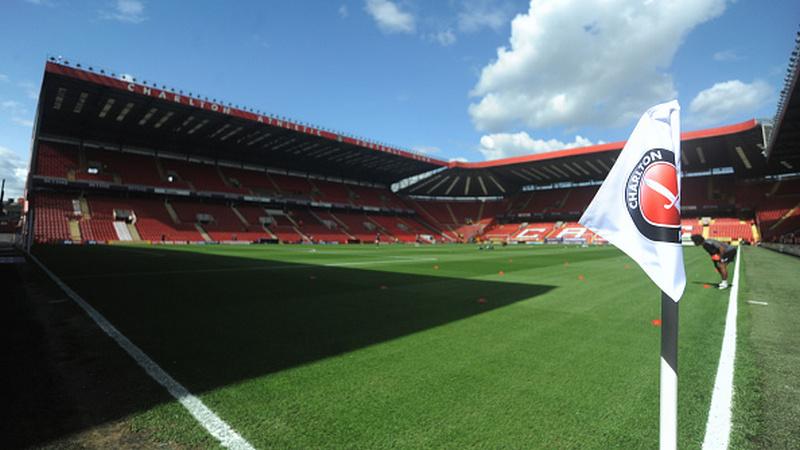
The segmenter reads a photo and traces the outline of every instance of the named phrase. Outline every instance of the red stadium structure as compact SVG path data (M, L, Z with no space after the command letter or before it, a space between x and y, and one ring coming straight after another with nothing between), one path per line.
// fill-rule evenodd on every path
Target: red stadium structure
M576 222L613 164L624 142L476 163L447 162L381 144L197 96L157 84L132 79L51 58L46 64L34 129L27 197L30 206L25 225L26 242L59 243L137 241L155 243L251 243L350 243L379 242L424 243L487 240L515 243L600 243L605 242ZM800 179L792 178L798 163L790 140L793 129L785 124L782 137L765 124L753 119L742 123L682 134L684 235L696 233L726 241L774 240L793 236L800 226ZM772 156L766 151L769 142L778 143Z

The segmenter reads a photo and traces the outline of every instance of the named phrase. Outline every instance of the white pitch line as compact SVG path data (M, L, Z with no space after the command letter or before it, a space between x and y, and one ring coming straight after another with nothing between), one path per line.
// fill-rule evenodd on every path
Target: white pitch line
M737 253L735 273L730 293L721 352L711 400L703 445L703 450L723 450L728 448L730 437L732 409L734 371L736 347L736 327L738 306L737 301L743 250L741 245Z
M767 306L768 304L768 302L754 301L750 300L746 303L757 305Z
M137 362L151 378L166 388L169 393L182 404L187 411L225 448L248 450L255 448L210 409L198 398L192 394L182 385L173 378L145 353L118 330L103 316L76 293L65 284L33 255L28 256L74 301L94 320L96 324Z

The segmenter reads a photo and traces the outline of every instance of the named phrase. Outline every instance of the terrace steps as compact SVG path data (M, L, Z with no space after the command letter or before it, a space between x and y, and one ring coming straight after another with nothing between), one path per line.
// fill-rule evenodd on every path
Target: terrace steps
M166 200L165 199L164 205L169 215L173 221L174 224L180 224L181 222L178 215L170 203Z
M383 235L392 237L394 238L395 236L379 223L369 216L366 216L367 220L371 223L375 225L376 229L377 230Z
M776 221L769 229L770 231L776 229L786 220L794 215L794 213L800 209L800 202L798 204L791 208Z
M349 229L344 222L333 213L332 212L328 212L329 216L338 224L340 228L339 228L344 234L348 236L348 239L353 240L357 240L357 238L351 234L350 235Z
M208 234L201 224L197 223L194 224L195 229L199 232L202 238L207 242L211 242L212 238Z
M445 206L452 221L451 223L459 223L459 221L457 220L455 215L449 203L444 203Z
M82 218L87 219L91 219L91 215L90 210L88 203L88 202L85 197L81 196L79 200L80 209L82 217Z
M270 183L274 188L276 193L282 193L282 191L277 183L269 174L270 173L265 173L266 178L268 179Z
M80 230L79 221L71 218L68 222L69 232L71 240L80 242L82 239Z
M140 241L142 240L138 230L133 223L126 223L126 226L131 237L133 241Z
M250 225L246 219L236 207L232 205L231 208L235 216L236 215L237 216L244 226L249 227Z
M222 181L225 186L230 188L233 187L230 181L223 173L220 167L221 166L215 165L215 170L217 174Z
M118 239L122 241L132 241L133 237L130 232L130 230L124 222L117 221L113 222L114 231L116 231Z
M758 227L754 221L751 225L751 231L754 241L760 241L760 234L758 230Z

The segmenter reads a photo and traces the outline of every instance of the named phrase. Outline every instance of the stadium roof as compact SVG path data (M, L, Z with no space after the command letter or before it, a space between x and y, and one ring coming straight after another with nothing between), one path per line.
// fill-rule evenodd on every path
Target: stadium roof
M604 179L626 142L616 142L599 145L490 161L470 163L454 162L449 164L449 168L404 189L403 193L424 196L501 196L517 192L525 185L546 185L567 182L597 181ZM766 159L762 153L765 145L762 125L756 119L741 123L717 128L682 133L682 163L684 172L705 172L723 168L731 168L739 176L748 178L762 176L766 169Z
M774 130L770 138L768 150L769 167L778 172L800 172L800 93L797 89L797 83L800 72L800 32L798 32L795 46L790 59L785 80L785 85L782 91L774 126Z
M603 180L625 143L619 142L491 161L468 163L444 161L317 127L263 114L165 87L51 59L46 65L35 130L41 136L63 137L118 146L181 154L330 176L388 184L438 169L445 169L411 183L400 192L412 195L464 197L501 196L516 193L525 186ZM786 168L781 166L768 169L763 152L765 147L763 126L755 120L712 129L682 133L684 172L702 172L730 166L739 177L757 177Z
M37 120L37 134L70 138L210 158L215 160L238 161L271 167L387 184L447 165L444 161L307 125L231 106L215 99L199 98L185 92L117 76L51 59L46 65Z

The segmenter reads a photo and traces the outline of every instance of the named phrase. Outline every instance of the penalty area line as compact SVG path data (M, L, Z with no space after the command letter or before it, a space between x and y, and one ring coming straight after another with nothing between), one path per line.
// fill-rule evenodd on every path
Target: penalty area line
M735 272L730 293L721 352L710 405L702 449L707 450L718 449L723 450L729 447L732 413L733 388L736 347L738 300L738 291L740 283L740 274L743 249L740 245L737 254Z
M101 314L64 283L40 261L30 253L29 256L67 296L83 309L90 318L110 337L138 363L151 378L163 386L197 421L210 434L225 448L248 450L255 448L199 399L173 378L145 353L118 330Z

